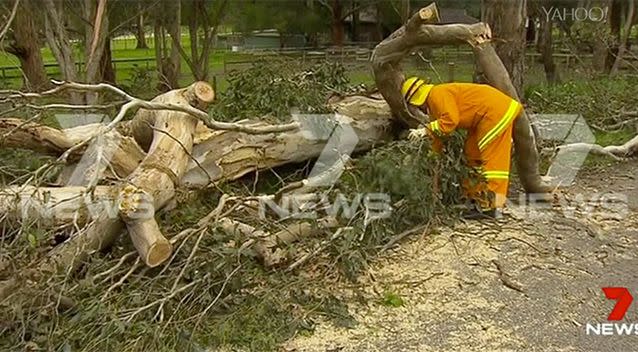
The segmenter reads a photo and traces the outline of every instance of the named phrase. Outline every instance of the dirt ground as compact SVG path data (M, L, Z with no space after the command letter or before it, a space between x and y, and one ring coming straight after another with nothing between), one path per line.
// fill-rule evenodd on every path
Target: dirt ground
M587 168L581 171L575 185L564 190L558 197L558 202L548 209L533 209L511 206L505 219L497 221L467 222L437 229L401 246L379 260L361 280L367 303L359 303L352 291L343 287L334 288L348 303L350 311L358 322L354 328L343 328L321 321L312 335L296 337L281 347L283 351L585 351L638 351L638 336L587 336L585 328L586 323L604 323L615 302L604 297L601 288L607 286L626 286L638 299L638 280L633 268L638 268L638 160ZM387 291L400 296L404 303L397 308L380 302ZM628 311L623 322L638 322L638 304L634 303Z

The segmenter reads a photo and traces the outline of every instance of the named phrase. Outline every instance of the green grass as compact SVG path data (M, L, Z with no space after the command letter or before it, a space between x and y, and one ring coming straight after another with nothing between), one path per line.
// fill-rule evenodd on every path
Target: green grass
M156 68L154 45L153 38L147 38L148 49L136 49L136 40L131 38L113 40L111 46L112 57L114 61L116 73L116 79L119 84L125 84L130 79L133 69L137 66L152 69ZM13 55L0 51L0 67L6 68L7 77L0 85L10 88L19 88L22 82L19 69L20 65L19 60ZM222 75L224 70L224 61L229 62L246 59L247 55L240 53L234 53L224 49L213 49L210 54L209 63L211 75ZM50 49L45 45L41 50L47 73L51 78L60 79L60 72L55 59ZM181 59L181 76L180 83L187 84L192 83L192 76L186 61ZM80 62L84 60L82 43L77 43L73 49L76 62ZM184 50L189 54L191 49L189 36L183 35L181 40ZM149 62L117 62L118 59L141 59L148 58ZM222 88L226 86L224 82L220 82Z

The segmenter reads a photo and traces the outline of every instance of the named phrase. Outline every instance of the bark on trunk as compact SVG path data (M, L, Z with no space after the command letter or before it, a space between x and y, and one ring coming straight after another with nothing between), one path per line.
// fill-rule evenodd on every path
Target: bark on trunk
M167 81L171 89L175 89L179 87L179 79L181 71L181 61L178 47L173 45L171 48L170 59L169 61L170 69L168 73ZM174 0L169 8L171 16L168 26L168 31L171 36L178 38L178 40L181 44L181 29L180 25L181 21L181 0Z
M23 89L29 91L38 91L46 88L49 84L42 57L40 47L41 45L35 25L35 19L32 15L32 4L26 1L22 1L14 19L13 25L12 40L7 49L8 52L16 56L20 61L21 69L24 74Z
M345 33L342 14L343 10L343 5L340 0L332 0L331 10L332 10L331 30L332 34L332 39L333 45L338 47L343 46Z
M623 0L611 0L611 5L608 11L609 15L609 28L610 32L608 40L606 44L607 46L607 56L605 62L605 72L609 73L611 70L618 53L620 40L622 20L622 12Z
M163 12L159 14L155 24L155 48L159 80L158 89L161 91L167 91L179 87L179 78L181 70L180 65L180 61L179 44L181 41L181 31L180 27L181 17L181 5L180 0L163 3ZM165 35L166 31L173 40L173 44L170 49L170 53L168 53L168 47Z
M45 33L48 44L59 66L62 77L65 81L77 82L78 74L75 59L73 53L73 49L68 34L64 25L64 12L62 1L47 0L43 0L43 4L45 12ZM80 94L73 92L69 94L71 103L76 104L81 104L83 99Z
M105 53L105 48L108 37L108 31L107 0L100 0L96 2L93 0L84 0L84 17L93 21L85 26L85 83L97 83L102 81L103 65L103 56ZM86 92L86 103L93 104L97 102L98 96L96 93Z
M251 134L229 131L213 131L200 124L195 137L195 145L193 149L193 157L184 176L181 180L182 184L191 187L201 187L224 181L235 180L253 171L268 169L290 163L300 162L318 157L325 146L326 139L308 138L308 131L303 130L271 134ZM393 139L391 111L385 100L354 96L330 103L333 110L344 117L356 133L359 140L355 149L360 151L367 150ZM264 125L260 121L253 126Z
M628 43L628 39L630 35L633 23L632 23L634 15L635 5L634 0L627 0L626 5L627 6L626 11L624 29L619 43L618 52L612 67L611 66L610 75L615 75L617 74L623 60Z
M71 225L75 222L78 226L82 226L100 214L105 212L117 217L117 194L111 186L98 186L93 189L80 186L52 187L12 186L0 189L0 212L7 221L17 221L27 219L35 221L44 226L59 227L66 225Z
M172 198L176 184L186 170L192 147L192 140L197 120L186 113L166 111L155 111L155 138L148 154L141 163L116 192L118 201L119 218L108 212L102 212L86 229L65 243L54 248L45 261L41 263L37 271L44 273L54 271L61 268L65 270L74 270L93 252L104 248L108 248L121 232L125 224L129 230L138 249L149 266L158 265L166 256L167 246L157 242L165 243L155 226L149 226L150 214L161 208ZM194 105L198 107L205 106L212 98L212 88L206 83L198 82L186 88L165 93L173 104Z
M524 72L525 35L526 13L526 1L494 0L485 0L486 9L485 20L490 26L495 40L496 51L509 74L518 96L522 95Z
M553 56L553 37L552 39L553 22L548 19L546 15L539 16L540 20L540 33L538 41L538 48L543 64L547 82L551 84L559 82L559 78Z
M106 38L100 65L100 76L102 77L102 81L108 83L112 84L116 84L116 74L114 66L112 61L111 46L111 37Z
M69 148L82 141L97 128L102 126L98 124L89 124L63 130L59 130L48 126L13 118L0 119L0 133L3 137L0 141L0 148L25 149L34 151L45 155L60 156ZM133 138L121 135L115 131L111 131L108 136L110 141L116 142L108 145L105 149L113 148L113 150L103 150L103 153L108 154L110 167L120 177L126 177L133 171L144 157L145 153L137 144ZM84 154L87 148L80 148L70 156L68 162L77 162Z
M606 68L606 63L608 59L608 54L611 47L611 38L609 21L599 21L594 24L593 43L593 67L596 72L605 72ZM592 6L597 6L604 9L607 9L607 14L610 15L611 13L612 0L600 0L595 2Z
M134 33L137 42L136 49L148 49L148 47L145 36L144 24L145 16L144 12L142 10L143 5L141 1L138 4L137 9L139 13L136 19L136 27Z

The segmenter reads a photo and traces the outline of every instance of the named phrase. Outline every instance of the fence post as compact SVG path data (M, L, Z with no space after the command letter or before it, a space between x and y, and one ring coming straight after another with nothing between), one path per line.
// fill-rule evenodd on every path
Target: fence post
M449 62L448 65L448 82L454 82L455 78L455 63L453 62Z
M213 75L212 78L212 83L213 91L216 93L214 94L218 94L217 85L217 79L216 75Z

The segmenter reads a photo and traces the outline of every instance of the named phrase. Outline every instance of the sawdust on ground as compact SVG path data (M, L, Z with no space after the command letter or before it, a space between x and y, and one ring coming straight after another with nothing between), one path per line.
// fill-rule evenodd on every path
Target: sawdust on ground
M623 286L638 293L638 280L633 268L638 267L638 214L636 180L638 163L628 163L613 174L628 176L609 185L606 178L597 173L585 174L579 184L561 196L559 204L551 209L535 210L512 208L508 217L501 221L461 223L421 235L379 259L360 280L364 298L347 286L334 288L348 304L351 313L358 323L352 328L337 327L326 321L318 323L313 335L296 337L280 348L284 351L578 351L635 351L638 336L588 336L584 328L587 323L604 323L615 302L604 299L601 286ZM627 195L624 201L603 201L593 195L607 194L614 191ZM388 293L401 298L403 304L397 307L381 302ZM630 310L625 317L626 322L638 321L638 309ZM582 194L591 201L583 204Z

